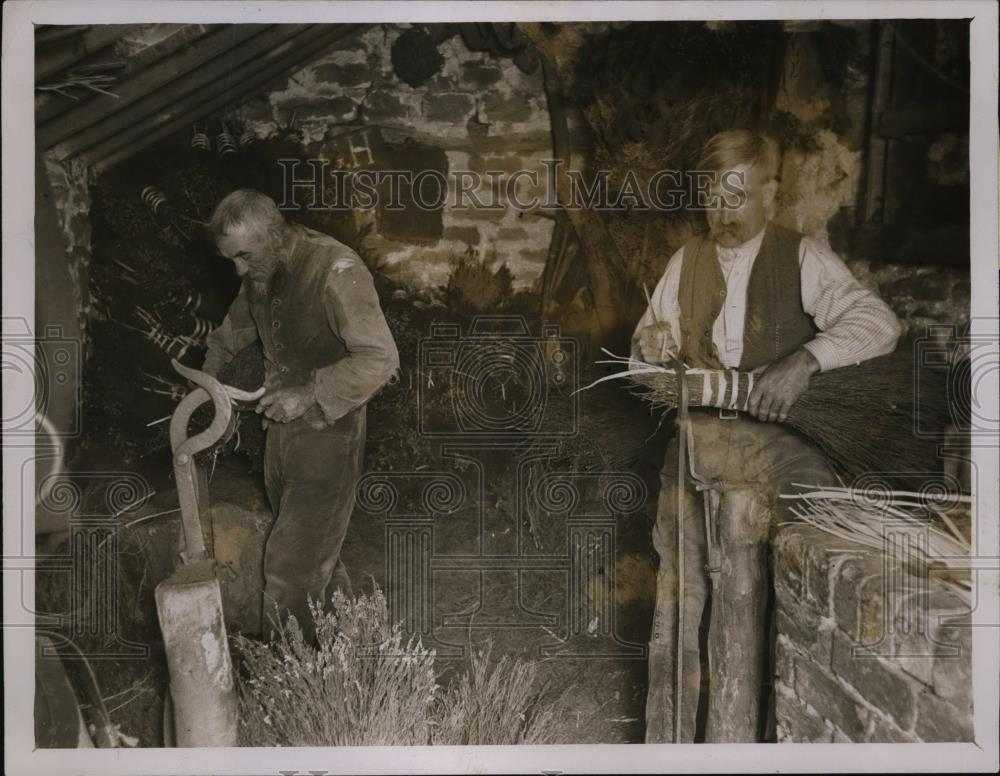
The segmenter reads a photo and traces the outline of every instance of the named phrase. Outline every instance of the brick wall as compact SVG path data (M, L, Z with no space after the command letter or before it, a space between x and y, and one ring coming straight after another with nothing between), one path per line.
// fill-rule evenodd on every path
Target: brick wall
M804 525L792 525L781 530L774 544L776 606L776 708L779 742L935 742L972 740L971 635L968 598L951 591L933 576L925 585L892 569L884 569L879 553Z
M856 277L864 283L878 290L879 294L896 312L904 326L904 334L922 335L930 324L950 324L959 328L969 320L971 294L969 269L950 266L920 266L867 261L862 259L849 259L847 263Z
M392 45L408 25L380 25L351 40L290 77L285 88L263 95L244 106L243 116L257 135L264 137L294 119L310 154L330 158L335 136L364 127L377 127L387 142L400 143L408 139L445 150L450 185L457 171L503 170L507 173L523 169L545 172L540 160L551 158L551 132L540 67L530 75L521 71L510 59L468 50L457 34L437 46L443 61L440 71L415 88L395 76L391 59ZM464 212L446 205L443 212L443 233L440 239L418 243L387 239L379 233L374 212L358 215L375 225L365 247L383 258L386 274L407 285L426 289L447 281L452 257L473 247L494 270L505 264L514 275L514 289L531 288L542 272L553 225L550 219L520 214L514 207ZM477 193L484 199L490 192L481 188Z

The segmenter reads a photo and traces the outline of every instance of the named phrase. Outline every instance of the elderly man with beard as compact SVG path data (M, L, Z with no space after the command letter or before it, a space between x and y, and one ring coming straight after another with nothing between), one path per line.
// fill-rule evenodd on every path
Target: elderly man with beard
M687 439L671 439L661 474L661 488L653 540L660 559L655 612L650 643L646 742L695 741L700 698L707 700L704 739L709 742L752 742L764 739L767 703L763 690L770 662L767 605L770 590L769 543L779 510L778 494L793 483L828 484L835 481L831 469L816 449L781 425L795 401L807 390L812 374L853 364L892 352L901 331L897 318L875 293L861 285L826 245L769 221L778 185L779 151L774 141L749 131L729 131L713 136L705 146L698 170L713 173L712 206L707 210L708 236L691 240L671 258L633 337L633 358L664 364L668 351L692 368L744 370L757 372L746 415L726 410L691 409ZM678 580L684 573L681 708L675 710L678 632ZM707 640L707 676L702 678L699 630L707 606L710 613ZM683 482L678 482L678 444L687 444L690 464ZM677 555L677 531L683 527L685 546L682 570ZM678 488L685 488L684 515L678 515Z
M264 354L266 392L256 409L266 417L265 486L276 519L265 546L263 622L292 613L309 639L315 638L308 600L327 604L335 587L350 595L350 583L340 552L354 504L354 489L363 467L367 402L398 370L398 352L382 312L370 273L355 252L333 238L304 227L287 223L273 200L254 190L238 190L223 198L209 224L220 253L232 263L243 284L221 325L210 334L203 370L215 376L241 348L259 340Z

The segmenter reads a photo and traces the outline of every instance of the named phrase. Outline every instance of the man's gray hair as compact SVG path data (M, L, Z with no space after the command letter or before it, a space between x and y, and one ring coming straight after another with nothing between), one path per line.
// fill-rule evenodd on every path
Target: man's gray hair
M229 230L236 226L247 225L255 226L272 234L282 234L288 225L273 199L258 191L251 189L239 189L227 195L217 206L212 216L209 226L213 237L217 239L227 234Z
M765 182L779 177L780 152L777 142L772 138L766 135L746 130L732 130L718 133L708 140L703 149L697 168L703 171L722 172L740 165L757 168Z

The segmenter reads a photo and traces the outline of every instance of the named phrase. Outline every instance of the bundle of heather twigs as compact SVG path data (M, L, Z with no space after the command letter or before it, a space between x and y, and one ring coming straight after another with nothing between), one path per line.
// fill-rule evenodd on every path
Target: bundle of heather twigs
M886 491L873 494L861 489L824 487L820 489L793 495L783 494L780 498L795 501L790 510L798 519L827 533L883 552L889 550L889 543L897 560L914 576L921 577L931 572L947 586L965 595L971 588L969 560L971 554L969 509L970 497L955 495L941 497L906 491ZM910 541L900 541L905 535Z
M950 421L946 372L914 367L913 348L901 344L893 354L856 365L820 373L811 378L808 389L791 408L786 422L815 443L848 482L865 473L933 473L942 469L936 450L941 433ZM744 411L756 378L752 374L731 370L687 369L688 406L721 407ZM654 409L666 411L676 408L678 400L677 376L673 369L615 356L600 363L621 365L626 369L596 382L625 378Z

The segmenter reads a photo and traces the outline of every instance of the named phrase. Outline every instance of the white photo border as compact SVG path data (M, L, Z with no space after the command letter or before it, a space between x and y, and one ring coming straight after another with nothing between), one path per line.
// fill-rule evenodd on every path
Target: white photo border
M3 319L34 320L34 245L33 212L34 171L33 24L391 22L777 19L971 18L970 174L971 191L971 314L980 334L998 337L998 257L997 4L988 1L924 2L725 2L335 2L249 2L17 0L4 4L2 60L3 242ZM973 463L980 473L974 516L979 527L980 558L993 567L980 572L974 626L973 674L976 744L914 744L578 745L571 746L248 749L139 749L35 750L33 743L34 647L31 627L4 628L5 771L12 774L277 774L284 771L366 774L375 773L555 772L559 773L772 772L895 772L996 771L998 767L1000 616L998 604L1000 451L995 445L973 448ZM20 487L20 463L34 452L31 448L4 447L4 620L34 598L33 577L9 551L20 544L21 531L33 528L33 515L18 514L17 500L7 497ZM3 407L29 406L33 390L32 375L3 371ZM997 418L997 364L986 375L984 416Z

